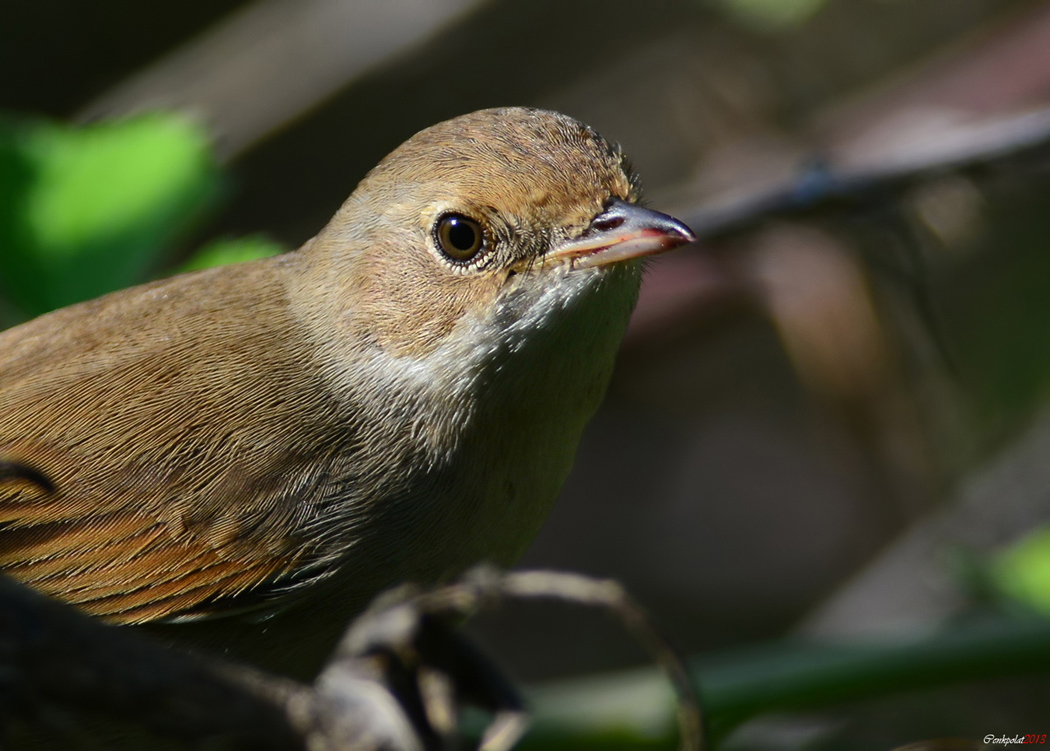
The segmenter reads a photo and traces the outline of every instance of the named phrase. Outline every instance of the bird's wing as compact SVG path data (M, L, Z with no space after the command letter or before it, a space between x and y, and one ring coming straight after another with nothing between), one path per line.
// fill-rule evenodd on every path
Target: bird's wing
M91 500L37 481L40 471L10 462L0 465L0 571L42 592L123 624L207 614L236 602L237 598L276 578L291 564L289 550L279 551L269 560L229 546L214 537L213 531L191 530L177 520L165 519L137 507L142 495L128 492L122 499L126 506L103 513L84 513Z
M337 441L324 428L334 422L321 383L311 383L307 356L293 349L297 334L281 288L264 267L240 268L241 285L189 284L181 277L61 310L0 335L0 571L41 591L118 622L133 623L185 617L237 607L292 578L312 553L299 533L312 519L309 501L328 480L324 453Z

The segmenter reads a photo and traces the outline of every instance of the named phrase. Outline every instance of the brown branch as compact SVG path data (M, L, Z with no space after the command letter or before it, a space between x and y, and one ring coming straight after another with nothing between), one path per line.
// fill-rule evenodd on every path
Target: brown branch
M119 85L88 106L78 117L81 121L120 116L151 109L178 109L201 117L217 136L220 155L228 160L315 107L370 69L404 52L479 5L479 0L386 0L380 3L357 3L346 0L261 0L234 14Z
M760 223L775 218L804 216L835 206L847 206L868 201L870 196L897 196L902 187L930 176L950 171L989 167L1019 159L1035 161L1050 151L1050 112L1049 108L982 119L911 133L903 129L893 142L839 156L835 161L816 150L799 159L797 172L785 178L776 178L744 192L733 190L720 195L697 197L686 187L662 194L657 202L688 223L701 241L751 229Z
M421 612L433 615L470 615L482 608L494 607L503 599L550 599L605 609L620 619L665 673L677 697L681 751L699 751L704 747L703 718L700 702L683 661L641 608L617 581L599 580L576 574L550 571L531 571L502 573L487 567L478 567L457 583L414 596L414 604ZM343 649L360 650L356 643L360 636L351 630L343 644Z
M194 743L222 738L231 748L289 750L304 748L298 734L271 703L222 677L198 657L161 648L129 629L112 627L0 577L0 698L0 716L34 717L51 711L102 716L141 728L154 735Z
M520 697L502 674L457 631L462 618L508 598L546 598L605 608L620 617L666 672L678 696L682 751L700 751L703 737L699 704L682 661L618 583L553 572L502 573L481 567L457 583L431 591L405 587L386 594L351 625L331 660L311 687L257 671L157 646L131 629L112 627L0 577L0 720L14 716L30 721L56 712L105 718L190 745L220 741L224 748L331 751L427 751L458 746L458 704L473 704L493 714L477 746L485 751L509 751L525 731L526 718Z

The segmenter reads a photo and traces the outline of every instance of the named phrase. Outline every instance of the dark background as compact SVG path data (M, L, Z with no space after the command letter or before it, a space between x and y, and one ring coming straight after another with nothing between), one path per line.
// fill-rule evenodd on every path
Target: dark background
M766 222L725 241L654 264L607 400L587 432L562 499L521 565L572 569L621 579L688 653L712 651L800 632L824 638L912 633L987 605L946 549L983 561L1044 522L1050 478L1036 445L1046 437L1044 406L1050 361L1050 196L1041 166L1030 163L919 180L869 205L797 221ZM318 231L370 166L404 139L427 124L482 107L516 104L560 109L621 142L644 178L653 207L682 213L822 153L862 156L872 143L1047 104L1050 90L1050 5L1012 0L831 0L792 20L776 20L762 2L496 0L345 81L332 95L294 113L249 146L225 154L228 177L223 202L180 239L174 262L211 238L261 233L292 249ZM11 112L78 121L110 90L250 3L227 0L160 2L43 0L0 4L0 107ZM608 619L561 606L511 606L476 625L483 642L526 681L637 664L644 658ZM948 719L929 733L981 725L982 711L1023 717L1030 686L997 683L853 708L855 739L892 716L917 737L928 730L905 715L927 705ZM1007 505L1017 522L989 532L988 519ZM1022 732L1039 728L987 726L989 732Z

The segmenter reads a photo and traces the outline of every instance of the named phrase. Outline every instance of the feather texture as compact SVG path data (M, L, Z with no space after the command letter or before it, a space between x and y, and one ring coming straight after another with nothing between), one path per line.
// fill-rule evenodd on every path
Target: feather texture
M324 447L343 450L352 442L353 426L325 396L308 351L272 346L275 341L301 341L279 276L270 265L238 268L243 294L207 283L214 271L168 280L59 311L2 335L0 353L0 465L9 468L0 472L0 567L11 577L118 622L140 622L229 606L244 595L262 596L312 553L300 531L317 511L302 499L323 496L330 466Z
M267 618L270 641L282 620L295 630L296 644L325 653L346 617L384 587L403 580L437 582L483 559L509 565L522 553L550 509L569 468L584 426L603 396L640 283L640 268L623 252L607 265L595 254L584 269L557 251L580 239L591 252L632 237L651 253L688 240L687 228L637 206L630 216L653 223L636 229L623 208L638 200L638 184L618 149L580 123L555 113L509 108L484 111L445 122L414 136L370 172L320 235L290 255L158 281L45 315L0 335L0 571L49 594L118 623L179 622L253 610ZM442 252L435 229L450 212L467 217L484 236L468 265ZM615 204L617 221L595 222Z

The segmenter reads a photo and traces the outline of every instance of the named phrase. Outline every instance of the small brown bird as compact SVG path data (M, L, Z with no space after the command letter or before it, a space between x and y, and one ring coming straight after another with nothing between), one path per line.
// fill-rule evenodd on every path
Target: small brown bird
M0 572L115 623L186 622L246 613L255 621L224 644L241 654L249 631L274 633L280 624L295 624L295 639L323 656L348 617L380 589L401 581L436 582L484 559L508 566L519 557L548 513L571 464L583 428L601 400L640 284L640 258L693 240L682 223L638 205L639 185L619 149L576 120L551 112L515 108L480 111L433 126L412 137L369 173L327 226L295 253L161 280L54 312L0 334Z

